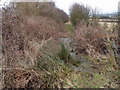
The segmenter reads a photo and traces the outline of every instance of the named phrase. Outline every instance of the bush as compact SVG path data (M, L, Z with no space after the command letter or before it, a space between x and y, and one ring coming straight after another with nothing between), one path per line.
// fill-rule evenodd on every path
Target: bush
M50 40L45 43L47 44L42 45L44 46L40 48L38 54L37 60L34 62L36 62L35 67L37 72L43 72L42 79L45 87L50 88L55 88L62 87L61 84L67 75L70 75L68 74L72 71L71 70L64 62L65 61L60 60L60 59L57 54L58 53L60 48L58 47L58 43L51 40ZM41 76L41 73L40 74Z
M59 55L60 59L64 61L65 62L70 62L68 61L73 59L71 55L70 56L70 52L66 46L62 43L61 44L61 49Z
M12 8L18 13L22 15L37 16L46 16L56 20L57 21L64 22L68 21L68 17L69 18L67 14L62 10L59 9L55 7L55 3L53 2L41 2L43 3L39 2L40 3L36 2L19 2L13 3L13 2L10 4L11 8Z
M72 56L69 49L66 44L62 43L61 44L61 48L59 53L58 54L58 55L60 59L61 60L65 62L63 63L66 63L68 65L73 64L71 65L78 66L80 65L80 61L76 58L72 58L74 57Z
M90 10L90 8L82 4L74 3L76 4L72 4L74 5L70 8L70 19L73 25L77 25L77 23L81 20L85 20L86 22L89 18Z
M52 19L48 17L40 16L29 16L19 15L16 10L15 13L11 8L7 8L3 11L2 16L3 14L2 21L2 37L3 41L2 45L4 46L3 49L3 55L5 56L6 62L6 66L13 66L18 67L20 66L25 67L27 68L28 66L33 64L33 59L29 59L31 58L30 57L33 57L35 58L36 46L37 45L33 45L37 43L40 44L42 40L47 39L51 38L49 37L54 37L54 39L57 35L57 39L61 34L57 32L61 32L62 34L63 27L62 23L59 23ZM33 44L29 44L32 42L33 42ZM29 61L29 63L26 62ZM26 64L28 65L23 65ZM28 54L26 53L30 53ZM12 48L9 48L10 47ZM35 54L32 54L33 53Z
M92 55L99 54L97 55L104 54L102 55L107 54L107 49L108 51L107 47L107 43L108 43L106 39L107 38L105 33L107 33L102 28L97 26L97 27L88 26L88 27L84 25L77 25L76 28L77 28L75 32L76 34L75 33L76 43L77 48L76 50L81 53L84 53L90 55Z

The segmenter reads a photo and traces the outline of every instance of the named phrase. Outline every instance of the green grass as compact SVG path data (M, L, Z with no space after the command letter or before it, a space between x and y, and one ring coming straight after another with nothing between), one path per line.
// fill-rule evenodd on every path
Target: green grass
M70 32L74 32L75 30L74 26L71 24L65 24L65 29L69 31Z
M72 74L65 79L65 87L78 88L104 88L102 87L106 88L110 87L112 88L116 88L119 86L116 84L116 80L118 77L118 71L110 70L108 72L107 68L108 69L107 67L103 67L104 70L101 69L101 71L99 70L95 72L94 73L94 68L93 71L89 72L80 72L82 71L78 72L72 72ZM99 73L100 72L102 73Z
M63 43L60 44L61 47L60 52L58 54L59 58L63 61L65 62L63 63L69 64L76 65L74 66L79 66L80 65L80 61L75 58L74 59L70 53L70 51L68 47L66 47L68 46Z
M39 54L36 61L36 67L38 71L42 71L42 80L45 85L45 87L53 88L57 87L62 88L60 87L75 88L99 88L106 87L104 88L111 87L115 88L117 87L116 80L118 76L118 71L113 68L113 62L111 62L108 60L112 57L107 57L109 58L105 60L101 60L101 62L95 61L96 62L92 62L95 60L90 60L94 58L86 57L89 61L93 63L94 64L88 64L90 71L85 72L83 71L75 71L71 69L72 66L87 67L84 65L85 66L81 66L82 61L80 64L76 59L75 59L71 56L70 51L65 44L61 43L61 44L53 42L54 41L50 41L45 45L43 45L43 47L39 49ZM101 66L97 69L91 67L91 65L94 65ZM82 57L85 58L85 56ZM62 85L60 84L61 82L62 84Z
M68 49L65 45L66 44L61 43L61 48L59 53L58 54L61 60L63 60L65 62L70 62L68 61L73 60L72 56L70 55L70 51Z
M66 76L70 74L71 70L64 62L63 59L62 61L58 55L58 53L60 49L58 46L59 46L58 44L53 42L50 42L45 45L43 45L43 47L39 49L39 53L38 51L39 54L36 61L35 67L37 70L38 71L43 73L42 76L42 80L45 85L45 87L53 88L58 87L63 87L61 86L60 85L60 84L64 79ZM53 47L54 45L54 49Z

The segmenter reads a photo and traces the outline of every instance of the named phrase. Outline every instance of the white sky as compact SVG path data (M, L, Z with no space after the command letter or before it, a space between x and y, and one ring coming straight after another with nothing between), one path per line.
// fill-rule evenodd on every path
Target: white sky
M78 3L82 3L89 6L93 8L98 8L99 9L101 13L106 13L117 12L118 8L118 3L120 0L52 0L55 1L57 7L63 10L68 14L69 13L69 9L72 4L76 2ZM10 0L0 0L1 1L0 4L0 6L3 2L7 1L11 1ZM30 0L26 0L24 1L28 1ZM33 1L35 0L31 0Z
M117 12L118 8L118 3L120 0L53 0L56 2L56 6L60 8L61 9L62 9L66 12L68 13L69 11L70 6L74 3L76 2L81 3L82 3L89 6L93 8L98 8L102 13L106 13Z

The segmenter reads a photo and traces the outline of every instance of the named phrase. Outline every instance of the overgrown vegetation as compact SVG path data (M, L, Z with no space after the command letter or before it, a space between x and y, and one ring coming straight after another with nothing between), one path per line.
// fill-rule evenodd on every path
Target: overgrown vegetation
M20 2L18 3L12 3L8 6L3 9L3 20L2 26L3 30L2 34L3 40L2 46L3 46L2 50L5 61L3 66L7 67L3 69L4 77L4 88L117 88L120 84L118 80L119 75L117 62L119 62L117 47L118 42L116 41L117 35L116 37L116 32L111 32L108 27L99 25L97 15L97 11L94 10L90 17L91 10L88 6L82 5L75 3L70 9L70 21L67 14L61 10L56 7L54 2L34 3ZM92 19L92 22L89 20ZM111 28L114 29L115 27Z
M41 2L43 3L39 2L13 2L15 3L11 2L10 4L11 8L12 9L21 15L37 16L46 16L51 18L59 22L67 22L69 19L68 15L62 10L61 10L56 7L54 2Z
M65 29L73 33L75 30L74 26L71 24L65 24Z
M90 8L82 4L75 3L70 9L70 18L71 22L73 25L77 25L77 23L83 20L84 21L88 21L90 12Z
M60 55L56 55L59 53L59 48L56 46L58 46L57 43L53 42L49 42L41 48L39 49L39 53L37 59L35 67L37 69L36 72L42 71L44 73L42 77L43 81L43 82L46 86L44 87L57 88L63 87L61 83L65 83L63 81L67 75L71 72L71 69L63 62L65 61L60 59L62 58L58 56ZM51 46L54 45L54 48Z

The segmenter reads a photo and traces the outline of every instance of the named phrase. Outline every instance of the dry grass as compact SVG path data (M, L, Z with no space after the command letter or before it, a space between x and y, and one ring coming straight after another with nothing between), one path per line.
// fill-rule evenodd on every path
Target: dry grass
M3 87L8 88L40 88L42 85L43 84L42 81L41 77L37 74L36 73L35 71L31 70L23 70L14 69L7 71L4 78L5 82L4 83L5 86Z
M82 53L90 55L94 57L94 55L96 56L100 55L104 55L107 54L107 43L108 43L107 41L106 32L100 27L99 26L95 27L90 26L86 26L86 24L82 24L84 23L80 24L76 27L75 35L76 45L78 53Z
M3 14L3 46L3 53L5 57L6 62L6 66L13 67L25 66L26 65L27 67L27 62L29 62L28 64L32 63L34 59L35 61L36 54L37 52L36 47L42 43L42 42L40 41L49 39L51 37L56 37L54 36L60 37L62 34L59 33L63 33L63 27L62 23L58 23L54 20L48 17L32 17L24 16L22 17L12 14L9 15L9 13L7 14ZM26 63L23 62L25 61ZM31 57L33 58L30 58Z
M53 58L50 58L48 53L50 53L53 55L58 53L55 53L55 49L53 47L54 46L53 43L51 47L48 48L50 49L50 50L46 52L46 50L44 47L42 51L39 49L42 48L45 44L45 42L49 41L49 39L55 40L57 45L57 43L60 37L66 37L67 35L66 31L64 31L63 23L58 22L48 17L40 16L37 17L33 16L21 16L14 13L3 13L3 53L5 60L4 66L7 68L11 68L13 70L9 70L5 72L5 81L4 83L6 88L27 88L31 87L33 88L50 87L54 87L59 86L59 85L61 81L60 79L64 80L63 79L67 74L67 69L61 62L57 62L59 61L58 57L56 61L55 57L51 56ZM45 68L41 66L43 65L38 65L39 64L38 62L42 62L41 63L39 63L44 65L47 62L48 68L52 68L50 69L52 70L44 71ZM56 72L53 72L55 71L51 69L53 68L54 70L54 67L58 69L55 69ZM52 85L49 81L52 81L53 83ZM43 59L39 58L42 54L42 58ZM23 70L19 69L21 68L25 69ZM36 65L36 61L38 61L37 64ZM33 68L37 66L38 68ZM42 69L40 68L39 67L42 67ZM52 48L54 49L52 50L51 48ZM44 53L45 51L46 53L46 54ZM47 60L49 61L45 61L46 60Z
M105 75L99 75L97 74L99 73L95 71L100 71L101 74L104 70L104 72L108 72L106 67L112 68L113 73L114 72L116 68L113 68L113 66L116 66L115 57L115 55L112 47L112 43L110 39L110 35L102 28L99 26L90 26L89 24L87 27L85 22L83 22L79 23L75 28L71 25L66 28L72 31L74 30L75 31L70 33L64 30L64 24L46 16L24 16L18 13L14 12L14 13L8 10L8 12L4 12L3 15L3 48L2 50L5 61L4 66L7 68L11 68L11 70L5 71L4 70L5 81L4 83L6 88L40 88L48 87L51 88L59 88L64 87L65 83L65 80L68 80L69 87L71 87L76 88L81 86L84 87L88 84L89 87L94 87L94 83L99 80L99 76L101 78L100 83L95 84L98 85L95 87L99 87L99 84L103 82L102 79L107 80ZM71 67L79 64L80 64L77 60L77 58L75 62L71 55L69 50L63 45L60 46L60 42L59 41L61 37L70 37L70 35L73 40L71 46L73 45L78 56L81 55L80 57L87 58L87 60L89 60L94 64L88 66L94 70L90 74L75 72L71 70ZM92 83L88 82L90 78L87 77L95 72L93 76L95 76L95 78L93 78ZM105 66L105 70L104 68L100 69L104 66ZM82 76L83 78L80 77ZM75 79L76 81L73 80ZM78 80L80 79L81 81ZM81 84L83 85L78 85Z

